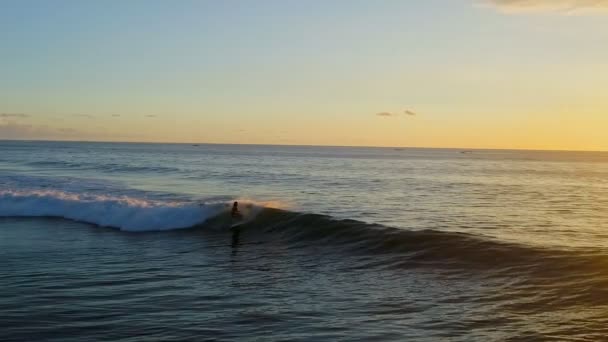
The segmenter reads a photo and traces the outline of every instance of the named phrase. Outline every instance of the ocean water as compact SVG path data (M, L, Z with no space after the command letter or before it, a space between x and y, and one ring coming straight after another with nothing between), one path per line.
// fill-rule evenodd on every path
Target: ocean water
M0 141L0 341L187 341L279 341L439 341L608 341L608 153L476 150L217 145L32 142ZM241 225L231 229L230 204L237 199L245 218Z

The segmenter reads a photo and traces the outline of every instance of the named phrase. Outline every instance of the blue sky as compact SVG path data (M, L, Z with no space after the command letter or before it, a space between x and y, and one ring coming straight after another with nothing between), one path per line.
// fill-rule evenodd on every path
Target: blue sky
M608 149L608 141L604 136L608 105L604 95L608 85L608 40L607 1L600 1L592 8L589 1L501 1L485 2L464 0L388 1L33 1L3 1L0 16L0 114L0 138L311 144L580 149ZM418 115L376 116L379 112L403 113L406 109Z

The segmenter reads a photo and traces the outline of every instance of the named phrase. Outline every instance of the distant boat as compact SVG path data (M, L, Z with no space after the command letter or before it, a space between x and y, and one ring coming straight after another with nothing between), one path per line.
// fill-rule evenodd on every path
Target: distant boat
M459 153L465 154L469 154L474 152L472 151L467 150L466 151L462 151Z

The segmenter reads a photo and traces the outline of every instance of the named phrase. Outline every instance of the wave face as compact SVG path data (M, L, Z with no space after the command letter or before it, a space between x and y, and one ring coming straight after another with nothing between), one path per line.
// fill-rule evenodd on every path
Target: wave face
M200 204L191 202L169 201L162 201L122 196L117 196L94 194L84 194L72 193L54 190L29 190L17 191L5 190L0 192L0 216L9 217L56 217L89 223L105 227L118 228L125 231L157 231L188 228L203 223L209 218L217 215L225 209L225 204Z
M433 267L494 271L516 274L516 269L523 270L549 271L548 266L554 267L553 271L559 270L573 274L572 268L579 270L598 269L608 261L602 249L568 250L528 246L465 233L434 230L407 230L366 223L354 220L338 220L325 215L297 213L275 209L266 209L242 229L276 235L295 247L315 245L329 246L334 250L345 250L351 253L380 256L395 256L384 260L381 267Z

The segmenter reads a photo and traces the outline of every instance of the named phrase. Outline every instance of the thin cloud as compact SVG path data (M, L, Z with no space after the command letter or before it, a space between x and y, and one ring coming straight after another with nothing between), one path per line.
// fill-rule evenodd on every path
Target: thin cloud
M157 115L147 115L144 117L151 118L157 118Z
M401 112L380 112L375 114L376 116L381 117L387 118L391 117L408 116L415 116L418 114L417 113L411 110L405 110Z
M537 12L553 12L569 14L586 13L608 12L608 0L483 0L479 2L483 6L492 7L506 13Z
M28 118L30 115L23 113L0 113L0 118Z
M386 117L392 117L397 116L397 114L389 112L380 112L375 114L377 115L375 116Z
M118 114L113 114L110 116L115 117L119 117L122 115Z
M88 114L74 114L72 116L84 118L91 119L95 118L93 117L95 116Z

